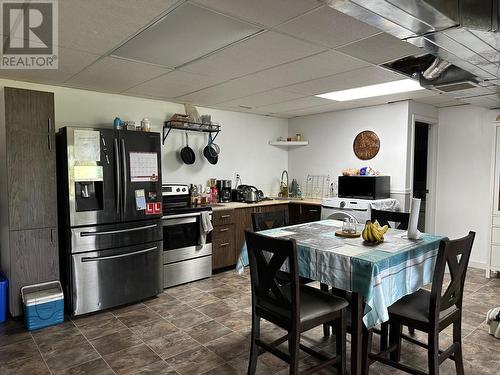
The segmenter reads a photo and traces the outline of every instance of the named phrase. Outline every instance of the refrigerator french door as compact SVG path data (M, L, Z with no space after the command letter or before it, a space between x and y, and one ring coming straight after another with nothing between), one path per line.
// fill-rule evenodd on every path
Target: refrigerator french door
M153 296L161 292L163 285L162 265L161 190L161 157L160 134L130 131L116 131L112 129L82 128L65 127L60 130L57 138L59 205L61 233L61 256L65 258L61 265L61 272L65 288L68 312L73 315L79 315L133 302Z

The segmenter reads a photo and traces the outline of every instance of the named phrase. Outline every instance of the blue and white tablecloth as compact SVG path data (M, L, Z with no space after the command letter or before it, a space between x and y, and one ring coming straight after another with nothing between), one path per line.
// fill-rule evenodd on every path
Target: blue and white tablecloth
M388 320L388 307L401 298L416 291L425 285L431 282L440 240L442 236L423 234L419 240L410 240L405 237L406 231L391 229L386 233L384 242L373 246L365 245L362 238L348 239L335 236L335 231L342 228L342 222L334 220L325 220L316 222L262 231L260 233L271 237L292 238L297 241L298 260L300 275L340 289L360 293L366 305L363 321L368 329ZM242 247L236 270L241 273L248 264L248 258L246 246Z

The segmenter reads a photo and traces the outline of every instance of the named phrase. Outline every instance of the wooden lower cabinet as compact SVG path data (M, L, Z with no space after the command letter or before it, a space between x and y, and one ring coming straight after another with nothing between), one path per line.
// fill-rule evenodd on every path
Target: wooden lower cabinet
M11 290L9 303L11 314L16 317L21 314L22 310L20 294L21 287L28 285L50 281L59 280L59 269L57 239L57 228L45 228L41 229L16 231L10 231L10 249L11 253L10 264L10 286Z
M289 215L290 225L298 224L320 220L321 207L316 205L292 203L288 204L283 203L263 206L251 206L242 208L214 211L213 218L213 224L214 228L212 238L212 269L216 270L236 265L241 249L245 242L245 229L252 229L252 213L259 212L269 212L284 211Z
M226 210L218 210L213 212L213 225L214 227L212 235L212 269L215 270L235 265L237 260L237 256L235 242L235 224L237 221L235 211L237 210L230 209Z
M290 225L294 225L301 224L309 222L317 221L321 219L321 206L312 204L294 203L290 203L289 214Z

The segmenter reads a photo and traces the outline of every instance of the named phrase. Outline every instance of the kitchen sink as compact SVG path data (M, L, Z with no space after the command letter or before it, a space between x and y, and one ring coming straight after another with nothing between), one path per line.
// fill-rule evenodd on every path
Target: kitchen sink
M302 197L298 198L300 197L274 197L271 199L276 200L303 200L303 198Z

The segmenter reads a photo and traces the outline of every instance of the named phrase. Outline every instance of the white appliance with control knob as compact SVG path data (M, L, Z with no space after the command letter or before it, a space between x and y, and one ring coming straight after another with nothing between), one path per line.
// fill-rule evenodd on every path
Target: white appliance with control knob
M399 206L398 200L389 198L376 200L357 199L333 197L334 198L324 198L322 201L321 218L322 220L329 219L339 220L352 219L359 223L365 223L369 218L370 207L373 208L383 210L397 210Z

